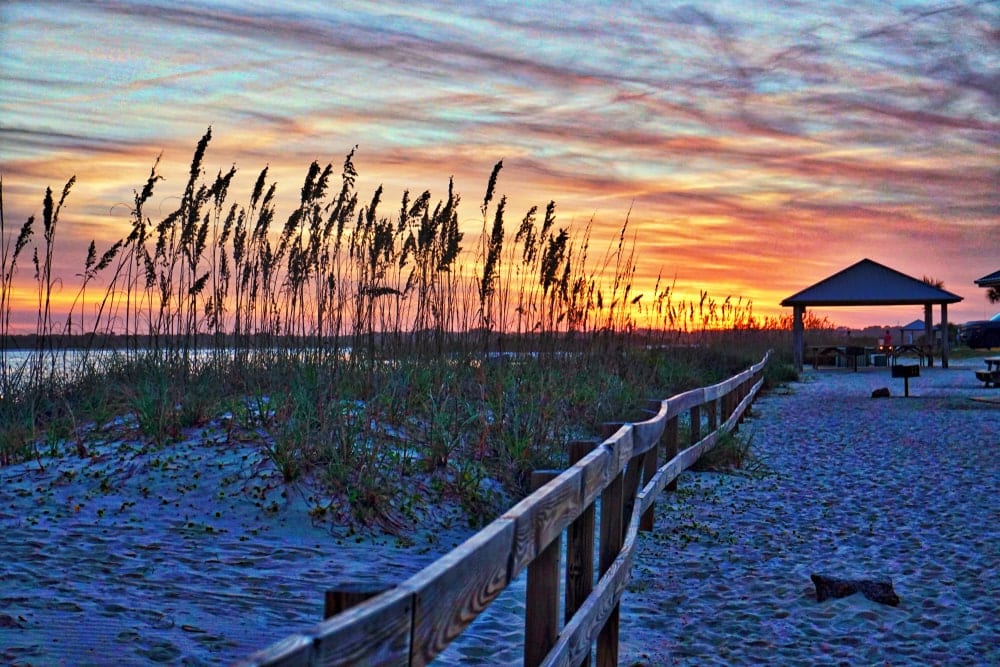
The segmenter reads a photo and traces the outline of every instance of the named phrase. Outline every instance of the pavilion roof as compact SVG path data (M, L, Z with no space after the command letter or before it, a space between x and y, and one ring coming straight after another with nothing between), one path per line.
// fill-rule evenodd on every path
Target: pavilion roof
M864 259L783 300L781 306L864 306L942 304L960 302L962 297L934 286L868 259Z
M974 281L978 286L983 287L1000 286L1000 270L998 270Z

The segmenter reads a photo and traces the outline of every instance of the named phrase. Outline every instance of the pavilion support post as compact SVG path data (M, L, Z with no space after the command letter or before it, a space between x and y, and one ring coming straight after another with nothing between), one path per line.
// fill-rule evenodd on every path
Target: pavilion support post
M948 325L947 304L942 302L941 307L941 334L942 338L941 345L941 360L942 368L948 369L949 365L949 334Z
M924 305L924 329L925 333L923 343L926 347L927 355L927 363L929 367L933 367L933 352L935 345L933 334L933 310L931 302Z
M797 372L802 372L803 368L804 352L804 321L805 307L800 305L795 305L793 308L793 362Z

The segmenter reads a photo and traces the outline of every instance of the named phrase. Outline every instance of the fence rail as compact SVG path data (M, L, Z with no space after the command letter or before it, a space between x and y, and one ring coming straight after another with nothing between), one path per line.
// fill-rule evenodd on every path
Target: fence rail
M524 661L528 667L589 664L595 643L598 666L617 665L619 602L629 579L638 532L652 529L655 498L666 489L674 488L677 477L717 443L722 434L734 431L763 384L763 371L770 358L770 351L760 362L721 383L688 391L649 405L652 418L641 422L607 425L604 442L571 442L570 465L565 471L537 471L532 480L536 490L468 540L407 580L316 625L279 641L237 664L247 667L265 667L374 665L419 667L430 663L526 568L527 577ZM685 448L679 446L679 418L688 414L689 436ZM567 540L564 587L560 585L562 538ZM561 595L564 599L565 617L561 629L558 616ZM667 462L659 466L660 444ZM599 562L594 569L595 543Z

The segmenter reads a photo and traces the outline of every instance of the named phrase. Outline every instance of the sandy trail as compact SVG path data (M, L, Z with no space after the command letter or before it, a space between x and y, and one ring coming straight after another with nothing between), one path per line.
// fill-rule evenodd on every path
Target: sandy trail
M655 532L641 535L631 582L622 600L620 654L621 665L1000 665L1000 404L974 401L971 397L1000 399L1000 389L984 389L971 371L985 366L980 358L953 362L950 369L921 368L921 377L911 380L910 398L903 398L902 380L890 378L888 370L806 372L803 381L759 398L740 432L751 439L761 475L682 474L677 494L666 495L658 505ZM521 661L523 576L439 658L441 664L519 665ZM890 578L902 602L897 608L876 604L859 594L818 604L810 577L813 572L852 577ZM872 389L889 386L893 398L871 399Z
M632 581L622 603L621 664L1000 664L1000 405L970 401L973 396L999 396L1000 389L983 389L971 371L983 362L973 358L944 369L922 369L907 400L887 371L806 373L802 382L760 398L742 429L767 474L754 476L684 473L677 492L658 504L656 531L642 535ZM91 446L89 458L65 455L0 470L0 663L43 665L227 664L317 621L322 613L322 591L344 583L398 583L460 542L469 531L461 528L416 537L413 545L336 535L310 521L304 492L282 486L272 465L252 443L228 442L219 424L160 450L120 440ZM520 664L523 611L523 577L513 584L439 659L439 664ZM902 604L894 608L873 603L858 595L817 604L809 577L812 572L891 577ZM898 398L871 400L871 389L888 385Z
M684 476L680 493L660 509L656 532L643 540L635 579L623 605L623 664L806 664L975 665L1000 664L1000 405L970 401L971 396L1000 398L1000 389L983 389L971 370L985 365L975 359L951 364L951 369L925 368L910 384L911 398L902 398L902 381L889 378L887 371L806 373L803 382L759 400L743 430L769 474L758 478L697 474ZM818 604L809 575L814 572L849 576L890 578L902 602L897 608L873 603L859 594ZM870 399L872 389L888 385L894 398Z

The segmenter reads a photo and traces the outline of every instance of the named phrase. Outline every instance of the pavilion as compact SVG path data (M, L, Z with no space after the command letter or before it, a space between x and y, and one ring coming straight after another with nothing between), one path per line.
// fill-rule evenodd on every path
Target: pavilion
M924 335L926 331L926 323L922 320L915 320L899 328L900 329L901 341L904 344L913 344L915 335L919 340L919 337Z
M1000 270L998 270L974 281L977 286L984 288L996 287L1000 289Z
M793 358L796 369L802 371L804 355L804 316L807 307L884 306L907 305L924 305L924 331L933 332L932 306L940 304L941 344L941 361L944 368L948 367L947 305L961 301L962 297L934 286L868 259L864 259L783 300L780 305L793 308Z

